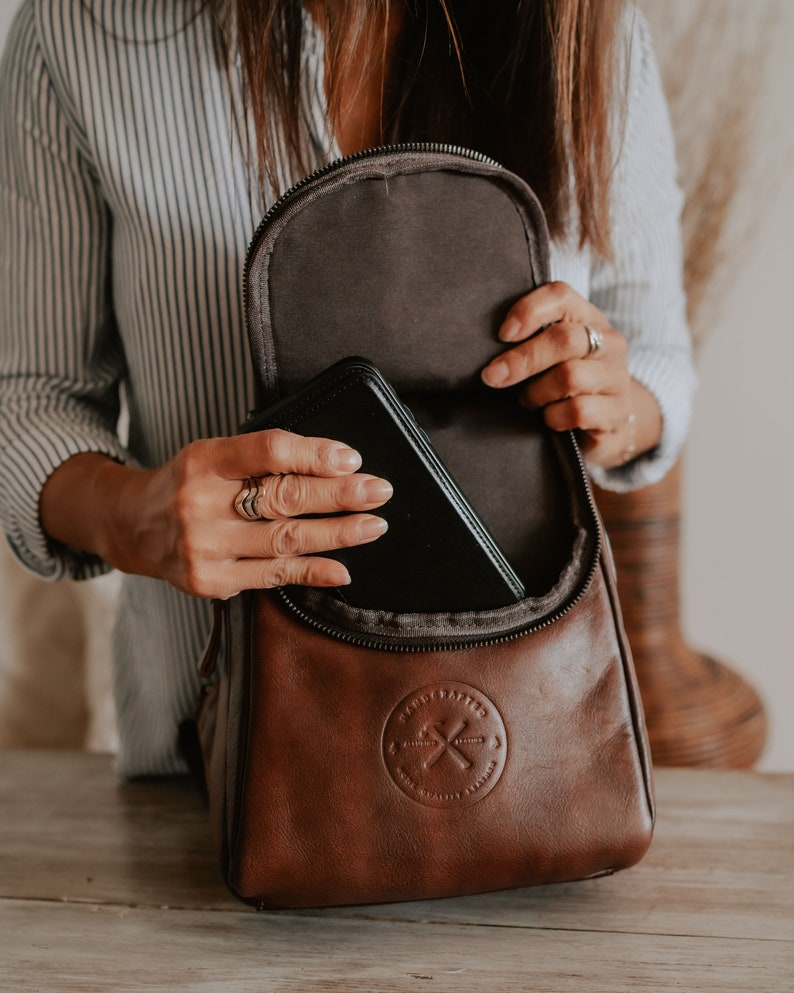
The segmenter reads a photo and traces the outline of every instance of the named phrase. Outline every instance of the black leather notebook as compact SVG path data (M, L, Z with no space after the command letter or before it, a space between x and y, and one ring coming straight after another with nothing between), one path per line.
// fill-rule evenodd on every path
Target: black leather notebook
M524 586L486 527L438 457L413 415L373 364L363 358L353 357L341 360L310 381L302 390L251 419L242 430L251 431L277 427L307 436L325 437L341 441L356 449L362 456L362 471L390 480L395 491L388 503L373 512L387 519L390 529L373 543L326 553L345 563L353 582L337 591L340 598L355 607L405 612L463 611L501 607L524 597Z

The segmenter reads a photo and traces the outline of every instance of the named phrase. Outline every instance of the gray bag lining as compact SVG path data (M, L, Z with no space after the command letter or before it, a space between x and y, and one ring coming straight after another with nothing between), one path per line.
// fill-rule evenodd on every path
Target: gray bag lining
M548 432L537 417L519 408L514 398L486 390L477 372L503 348L495 334L511 303L549 278L548 238L542 211L528 186L504 169L455 155L387 153L346 163L339 170L309 181L269 218L250 248L245 284L249 336L257 380L266 404L293 393L309 378L350 353L371 357L411 408L460 485L525 581L529 595L522 602L495 610L449 614L401 614L352 608L328 591L291 587L283 592L287 603L324 625L399 642L499 636L543 622L565 610L582 591L593 571L600 543L599 526L574 438Z

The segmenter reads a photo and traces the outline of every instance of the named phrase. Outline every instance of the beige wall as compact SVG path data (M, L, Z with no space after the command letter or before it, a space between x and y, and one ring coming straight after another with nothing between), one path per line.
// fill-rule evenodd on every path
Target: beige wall
M794 723L788 715L794 695L794 654L790 632L794 589L792 517L794 513L794 477L791 382L794 371L794 318L791 302L794 219L794 60L794 4L787 0L642 0L651 22L667 85L685 80L690 84L673 108L682 161L691 162L713 128L726 94L732 106L751 105L753 141L743 143L748 155L729 238L722 247L728 281L719 280L695 321L700 343L698 366L701 384L685 458L682 577L684 623L690 642L705 652L729 662L756 684L768 707L770 737L761 768L794 770ZM761 38L763 53L752 56L746 76L737 71L737 53L752 53ZM706 13L708 33L699 35L697 15ZM696 38L694 54L686 43ZM736 161L730 149L724 160Z
M685 620L691 642L728 661L754 681L768 705L772 735L761 768L794 770L794 639L794 345L794 111L791 104L794 97L794 4L785 1L772 59L768 102L764 105L764 141L758 151L769 163L770 184L757 183L757 205L764 218L729 292L718 324L698 358L701 384L686 460L684 568Z
M760 153L778 163L778 182L770 204L770 185L758 184L758 204L767 208L760 231L727 298L717 326L699 357L701 387L686 459L683 563L684 619L691 642L733 664L755 682L769 706L772 736L762 766L769 769L794 769L794 722L790 715L794 698L794 652L791 647L794 612L794 479L793 431L794 321L791 296L794 283L794 116L790 107L794 92L794 4L783 2L783 19L777 36L769 103L763 110L770 123ZM4 37L17 0L0 0L0 42ZM664 3L658 8L665 17L670 8Z

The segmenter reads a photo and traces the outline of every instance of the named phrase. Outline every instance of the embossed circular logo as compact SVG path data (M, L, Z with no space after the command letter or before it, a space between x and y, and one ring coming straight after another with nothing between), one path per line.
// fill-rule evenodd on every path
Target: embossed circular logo
M492 702L480 692L464 683L448 682L424 687L407 696L390 715L383 732L383 755L389 774L400 789L417 802L436 807L451 807L474 803L489 793L500 779L506 761L507 741L503 720Z

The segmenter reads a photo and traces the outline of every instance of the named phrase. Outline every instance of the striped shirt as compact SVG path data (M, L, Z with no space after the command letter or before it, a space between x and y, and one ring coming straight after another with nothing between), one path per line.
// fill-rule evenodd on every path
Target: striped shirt
M54 544L42 531L37 508L41 489L52 471L75 453L100 452L130 464L158 466L195 438L234 433L254 399L243 314L241 277L246 248L264 207L250 196L246 159L230 108L239 102L239 78L220 64L207 0L26 0L13 25L0 72L0 514L11 546L24 565L50 579L88 577L107 568L98 558ZM552 274L590 298L629 339L629 369L658 399L663 415L663 438L656 451L623 468L595 474L602 485L624 490L658 480L675 460L686 433L694 384L681 281L680 206L669 121L644 22L633 17L626 128L615 176L612 215L616 258L608 264L562 240L552 246ZM209 605L159 581L133 575L124 579L115 638L115 684L120 736L119 770L126 775L169 773L182 769L175 736L179 721L193 714L200 686L195 666L209 630ZM313 156L317 165L337 154L324 123L322 39L314 31L304 56L303 105L313 136ZM124 444L117 428L123 398L129 421ZM284 187L297 178L284 171Z

